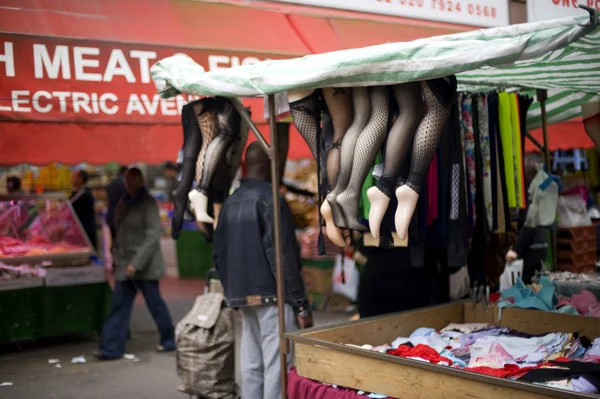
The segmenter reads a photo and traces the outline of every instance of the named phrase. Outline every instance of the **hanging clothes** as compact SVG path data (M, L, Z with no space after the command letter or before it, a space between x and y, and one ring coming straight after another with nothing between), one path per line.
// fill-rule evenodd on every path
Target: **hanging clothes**
M473 122L472 99L471 95L463 94L461 97L461 134L465 156L467 190L468 192L468 208L471 232L476 222L477 215L475 202L476 198L476 180L477 176L476 165L475 142Z
M497 184L495 185L497 192L496 200L497 206L496 210L497 226L496 233L505 233L510 226L508 202L508 193L506 181L504 158L503 143L500 130L499 99L499 95L495 93L488 96L488 106L490 125L490 131L494 132L495 139L496 176Z
M477 97L478 134L480 149L483 178L483 197L489 231L493 231L494 221L493 215L492 190L492 179L491 156L488 108L487 99L487 95L481 95Z
M517 198L517 205L520 209L524 209L526 205L525 180L524 173L524 165L523 158L520 116L517 93L509 93L510 103L511 123L513 138L513 150L515 173L515 183Z
M438 157L436 152L428 171L426 179L427 185L428 202L427 223L428 226L432 225L433 221L438 218L438 199L439 195L438 190L438 168L437 161Z
M467 203L466 182L462 147L460 119L460 107L458 102L452 109L448 123L453 129L448 140L450 169L449 200L449 207L447 211L449 214L447 236L448 260L449 267L461 267L465 265L468 251L468 244L469 228L466 222L467 214Z
M517 207L517 196L515 182L514 156L513 151L514 147L513 142L513 135L512 131L510 97L508 93L504 92L498 94L499 106L499 120L501 141L505 175L505 179L508 203L509 208L513 208Z

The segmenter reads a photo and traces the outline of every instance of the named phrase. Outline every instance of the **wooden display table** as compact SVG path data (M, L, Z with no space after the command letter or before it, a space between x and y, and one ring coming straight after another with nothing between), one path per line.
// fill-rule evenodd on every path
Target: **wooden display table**
M503 308L502 319L498 321L498 312L496 306L490 306L486 314L479 305L475 313L470 303L456 302L456 303L386 316L355 321L332 327L312 329L285 335L294 342L295 365L300 376L327 383L369 392L374 392L397 398L425 399L504 398L518 399L565 398L598 398L598 395L582 394L499 378L350 347L343 344L366 345L390 344L397 336L408 336L419 327L443 328L451 323L485 322L532 334L540 334L550 332L577 332L590 338L600 337L600 320L591 317L567 315L549 312L511 308Z

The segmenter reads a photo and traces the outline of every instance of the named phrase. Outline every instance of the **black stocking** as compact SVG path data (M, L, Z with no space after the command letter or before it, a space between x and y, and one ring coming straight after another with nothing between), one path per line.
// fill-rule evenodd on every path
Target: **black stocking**
M380 228L398 180L400 179L400 172L407 154L413 142L418 125L423 117L423 103L421 93L421 86L419 82L415 82L396 85L392 87L393 94L399 108L399 114L391 128L385 145L384 169L376 187L372 187L366 192L370 201L369 222L370 230L375 239L380 237Z
M418 193L437 149L442 132L450 114L451 107L456 98L456 78L452 76L447 79L443 78L432 80L425 82L421 82L422 91L424 100L427 107L427 112L420 125L415 135L412 152L410 169L406 184L413 190Z
M405 184L396 189L396 197L398 201L398 205L395 216L395 224L398 235L401 240L407 239L408 228L418 201L420 189L437 149L442 132L450 114L452 104L456 99L456 79L454 75L450 77L421 82L423 98L427 107L427 111L414 137L409 174Z
M200 180L203 172L204 162L207 148L217 134L217 128L216 111L215 107L216 103L213 98L207 98L194 103L194 111L196 118L202 137L202 144L197 155L196 170L196 183Z
M289 105L294 124L301 135L306 142L315 160L317 160L317 139L320 116L319 113L319 98L318 91L314 91L309 95L299 100L290 102Z
M377 154L380 150L385 140L387 132L388 113L389 103L389 91L387 87L373 87L369 89L371 105L371 114L368 122L358 138L354 152L352 171L348 185L344 191L337 198L338 203L341 207L343 212L349 229L363 231L365 230L364 226L360 224L358 217L359 196L365 179L376 158Z
M181 178L179 183L173 194L174 208L172 224L172 237L177 240L182 229L184 216L188 202L188 194L192 186L195 174L195 169L198 152L201 146L202 140L201 133L197 124L194 112L194 103L188 103L182 109L182 124L184 132L183 161L181 168Z
M241 117L229 100L224 98L217 98L217 126L218 132L216 136L210 143L206 151L206 156L204 162L204 169L197 186L197 190L206 194L215 175L216 170L223 161L227 152L239 136L241 125Z
M332 209L334 223L337 227L346 228L347 224L344 218L343 212L337 201L338 195L342 193L348 185L352 171L354 158L354 153L359 136L368 123L371 112L371 103L368 88L362 87L356 87L351 89L354 113L354 117L351 125L348 129L341 143L339 172L333 190L327 195L327 199Z
M229 100L221 97L217 97L217 135L208 146L205 157L202 175L195 191L190 192L189 197L192 203L198 222L213 223L214 219L207 214L209 188L213 181L218 167L227 167L227 165L223 165L227 152L239 137L241 122L241 117Z

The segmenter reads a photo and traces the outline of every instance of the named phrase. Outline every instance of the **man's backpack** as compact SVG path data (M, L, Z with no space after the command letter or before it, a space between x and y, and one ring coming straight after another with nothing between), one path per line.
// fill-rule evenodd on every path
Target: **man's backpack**
M181 383L178 388L179 391L202 398L210 399L233 398L237 397L238 388L235 382L235 329L232 309L227 307L225 296L219 292L210 292L196 298L193 309L176 325L177 361L177 368Z

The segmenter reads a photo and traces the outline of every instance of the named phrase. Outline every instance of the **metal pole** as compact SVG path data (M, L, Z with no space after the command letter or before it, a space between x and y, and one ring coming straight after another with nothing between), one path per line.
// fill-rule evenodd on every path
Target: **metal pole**
M548 143L549 141L548 137L547 124L546 104L547 96L547 91L544 89L537 89L537 98L540 103L543 137L543 143L544 159L548 174L551 170L550 158L549 147Z
M543 153L545 150L543 145L539 143L539 141L528 132L525 132L525 136Z
M549 149L549 143L547 127L547 115L546 110L547 90L543 89L537 89L537 98L540 103L541 115L542 122L544 157L546 167L548 173L551 173L551 161ZM557 269L557 231L554 227L551 231L551 237L552 259L552 269L555 270Z
M238 100L232 99L232 103L242 118L249 126L255 135L262 148L271 156L269 145L265 139L255 125L243 106Z
M271 142L270 149L272 196L273 196L274 234L277 292L277 296L279 319L280 351L280 362L282 399L287 399L287 370L288 340L284 337L285 331L285 320L284 281L282 260L283 258L281 215L279 188L280 184L279 162L277 129L275 117L275 99L273 94L268 96L269 114L269 121L271 136Z

